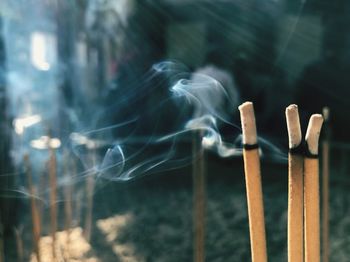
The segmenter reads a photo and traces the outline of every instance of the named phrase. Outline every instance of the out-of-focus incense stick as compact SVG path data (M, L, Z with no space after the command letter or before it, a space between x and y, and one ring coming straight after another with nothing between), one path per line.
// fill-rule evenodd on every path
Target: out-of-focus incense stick
M31 205L32 226L33 236L33 242L35 254L38 262L41 262L40 245L41 224L40 217L35 197L36 191L33 185L32 180L31 166L30 162L29 155L25 155L24 158L25 172L27 179L28 186L30 195Z
M64 157L64 172L63 170L64 176L66 181L64 189L65 201L64 200L65 220L65 229L67 233L67 247L69 247L70 231L71 231L72 221L72 199L73 185L71 182L71 171L72 173L71 166L71 160L69 157L69 153L65 150Z
M50 194L50 218L52 241L52 252L54 259L56 256L56 242L57 220L57 171L57 167L55 150L52 148L50 148L49 172Z
M323 110L324 124L323 128L324 132L324 136L322 144L322 185L323 191L322 189L323 194L322 201L322 262L329 262L329 185L330 165L329 160L330 162L330 151L329 147L330 139L329 114L329 110L326 106Z
M86 182L87 202L87 207L85 219L85 230L84 234L87 241L89 242L91 237L92 225L93 205L93 199L95 183L95 171L92 171L90 175L87 178ZM93 165L94 167L96 162L95 157L95 151L94 149L91 156Z
M23 229L22 227L18 228L14 228L14 231L16 240L17 256L18 262L23 262L24 260L24 251L22 235Z
M205 213L206 207L206 181L205 158L205 154L204 149L201 144L201 132L195 132L193 135L193 140L192 144L193 148L193 202L194 210L193 208L194 244L194 262L205 262L205 225L206 217Z

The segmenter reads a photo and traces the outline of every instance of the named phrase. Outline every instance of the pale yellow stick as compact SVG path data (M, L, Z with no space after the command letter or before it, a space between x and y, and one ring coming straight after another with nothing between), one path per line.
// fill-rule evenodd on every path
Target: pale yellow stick
M288 192L288 262L303 262L304 256L303 251L304 247L303 242L303 179L303 170L304 160L302 152L293 152L293 150L301 146L302 137L299 117L298 108L296 105L290 105L286 110L286 116L289 141L289 147L290 151L289 155L288 176L289 183Z
M246 147L243 151L246 184L247 198L249 222L251 250L252 262L266 262L267 260L266 240L264 214L263 201L263 197L261 181L260 166L259 151L257 148L253 149L247 149L247 146L253 146L257 144L257 135L253 105L251 102L246 102L239 107L240 112L243 136L243 143Z
M25 173L27 177L27 179L29 191L31 198L31 205L32 225L34 247L36 256L38 262L41 262L40 244L41 224L40 217L37 205L35 198L35 189L33 185L32 180L31 167L29 158L28 154L24 156L24 160L25 168L26 168Z
M193 164L193 196L194 208L193 212L194 238L194 262L205 262L205 214L206 192L206 185L205 162L204 150L201 144L201 135L195 132L193 139L193 150L194 154L199 154L195 158Z
M329 109L325 107L323 111L323 115L325 122L324 129L326 134L322 144L322 184L323 189L322 191L323 193L322 202L322 251L323 249L322 256L322 262L329 262L329 173L330 175L329 166L329 121L328 123L329 115Z
M307 148L310 154L314 155L316 157L306 155L304 162L304 216L305 238L305 262L320 262L320 216L319 183L319 161L317 157L318 153L318 142L323 120L322 115L316 114L311 116L308 127L305 139Z

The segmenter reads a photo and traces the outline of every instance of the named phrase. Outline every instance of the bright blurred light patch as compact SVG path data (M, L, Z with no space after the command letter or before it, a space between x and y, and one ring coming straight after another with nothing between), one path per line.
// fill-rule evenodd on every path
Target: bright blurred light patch
M15 131L18 135L22 135L24 132L25 128L27 128L40 122L41 122L42 119L40 115L33 115L31 116L23 117L14 119L13 123L15 130Z
M54 62L55 50L55 37L52 35L48 33L38 32L33 32L31 35L31 61L34 67L36 67L38 70L47 71L51 68L50 62Z
M52 148L52 149L56 149L60 147L61 146L61 142L59 139L55 138L51 138L47 136L43 136L38 139L30 141L31 148L32 147L36 149L40 149L42 150Z

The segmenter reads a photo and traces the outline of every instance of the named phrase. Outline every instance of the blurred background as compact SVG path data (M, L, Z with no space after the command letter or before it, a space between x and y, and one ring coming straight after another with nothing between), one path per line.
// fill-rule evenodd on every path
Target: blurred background
M287 175L288 144L284 110L291 103L298 103L304 132L311 113L322 113L324 106L330 109L330 117L321 139L330 144L330 261L346 261L350 254L350 198L347 192L350 127L348 123L350 86L350 5L348 1L303 0L299 1L277 0L83 0L67 1L45 0L1 0L0 5L0 216L0 244L5 261L35 261L32 231L31 201L35 198L41 219L41 237L49 236L53 225L49 215L53 204L50 198L55 191L54 204L57 208L57 231L71 230L77 245L65 255L65 261L191 261L193 256L192 213L192 163L200 153L193 150L193 130L204 130L203 141L207 178L206 261L250 261L250 248L244 178L241 154L240 127L237 106L244 101L254 102L259 135L261 139L263 184L268 246L270 261L286 261ZM54 184L49 178L52 164L57 174ZM32 187L28 184L28 165L31 169ZM24 155L29 155L29 164L24 161Z

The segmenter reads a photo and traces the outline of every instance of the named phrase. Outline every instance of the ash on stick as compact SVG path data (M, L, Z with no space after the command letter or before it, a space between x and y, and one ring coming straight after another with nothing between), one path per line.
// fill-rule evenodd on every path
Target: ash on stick
M267 256L265 226L262 188L259 153L257 141L257 135L254 111L253 104L250 102L246 102L239 107L242 127L244 148L243 152L245 175L249 222L250 236L251 250L252 262L267 262Z
M305 242L305 262L320 262L320 211L319 188L319 171L318 148L318 142L323 120L322 115L316 114L311 116L305 138L307 152L304 161L304 212Z
M203 148L201 144L202 132L196 132L193 136L193 153L194 157L193 164L193 201L194 207L193 211L194 239L194 262L205 262L205 239L206 217L206 181L205 158L205 153Z
M329 144L330 138L329 115L329 110L326 106L323 110L324 124L323 128L325 135L322 144L322 189L323 194L322 199L322 254L322 262L329 262L329 177L330 171L329 167L330 155Z
M302 146L302 136L299 117L298 108L296 105L291 105L285 109L289 141L288 171L288 231L287 235L288 243L288 262L303 262L304 258L303 248L304 250L303 237L303 186L303 170L304 160Z

